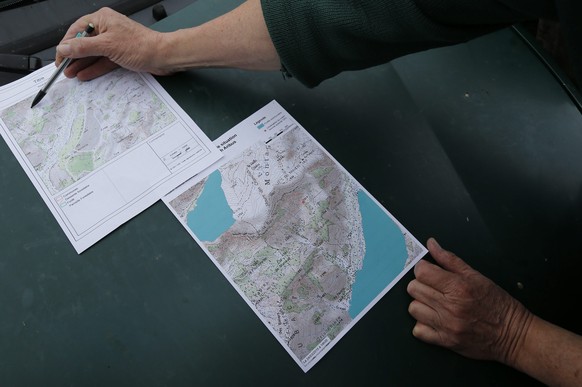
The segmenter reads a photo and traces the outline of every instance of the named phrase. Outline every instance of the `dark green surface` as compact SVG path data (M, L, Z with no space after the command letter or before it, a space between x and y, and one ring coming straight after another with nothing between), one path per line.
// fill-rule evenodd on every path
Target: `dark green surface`
M463 45L419 54L361 72L345 73L311 91L292 80L284 81L280 74L219 70L192 71L159 80L212 140L275 98L421 241L433 235L543 316L581 333L582 320L573 313L580 296L578 281L581 270L582 118L559 85L513 32L506 30ZM6 145L0 142L0 386L141 386L272 385L523 386L538 385L532 379L498 364L468 360L446 350L421 343L411 336L413 321L406 311L410 300L404 289L412 277L409 272L310 372L305 375L161 202L156 204L78 257ZM231 8L237 1L216 2L201 0L156 27L163 30L193 25Z

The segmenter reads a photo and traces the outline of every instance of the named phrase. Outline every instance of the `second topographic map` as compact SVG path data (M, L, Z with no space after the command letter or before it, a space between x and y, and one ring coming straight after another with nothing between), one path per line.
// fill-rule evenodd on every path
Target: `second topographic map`
M272 125L270 130L280 134L267 141L260 141L238 153L203 180L185 190L167 203L247 300L300 365L307 370L319 359L325 349L338 338L400 277L410 264L424 255L425 249L400 225L334 160L285 112L262 113Z

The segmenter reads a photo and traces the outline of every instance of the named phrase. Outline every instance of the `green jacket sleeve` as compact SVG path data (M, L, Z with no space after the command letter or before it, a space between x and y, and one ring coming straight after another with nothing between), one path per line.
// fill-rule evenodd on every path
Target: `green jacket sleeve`
M272 40L280 57L284 70L307 86L312 87L343 71L360 69L387 62L397 57L426 49L463 42L515 22L528 19L541 12L553 12L552 7L547 7L548 0L527 0L527 12L519 7L509 7L504 3L513 1L522 2L522 0L507 0L503 3L497 0L280 0L261 0L264 17Z

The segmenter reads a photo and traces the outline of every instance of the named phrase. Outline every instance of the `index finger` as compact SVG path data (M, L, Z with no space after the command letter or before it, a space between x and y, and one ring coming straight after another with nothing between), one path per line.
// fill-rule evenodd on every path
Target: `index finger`
M431 263L424 260L420 260L416 265L414 269L414 273L418 281L432 288L440 291L442 289L449 283L454 280L455 274L448 271L444 269L437 265Z
M455 273L462 273L472 269L471 267L455 254L449 251L442 248L434 238L429 238L427 245L428 249L431 255L439 265L448 271Z

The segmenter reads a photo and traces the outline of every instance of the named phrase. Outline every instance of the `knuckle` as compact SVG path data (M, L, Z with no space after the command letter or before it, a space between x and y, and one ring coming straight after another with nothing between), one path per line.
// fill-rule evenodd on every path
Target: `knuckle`
M414 315L415 305L414 306L414 301L413 301L409 304L408 309L408 313L412 315Z
M453 301L461 300L471 298L473 293L474 293L472 284L465 280L457 277L447 283L445 289L445 295Z
M457 336L449 334L442 334L441 332L441 340L443 344L443 346L450 349L454 349L459 348L462 346L462 342Z
M418 311L419 303L418 301L414 300L413 301L409 303L408 310L409 313L413 316L415 316Z
M421 260L415 265L414 272L416 278L424 278L427 274L429 267L427 262Z
M471 284L467 283L469 282L464 281L460 280L462 281L457 281L455 287L456 293L462 295L467 295L471 294L472 290Z
M407 286L407 291L411 296L415 293L417 286L417 282L419 282L415 279L411 281L410 281Z
M460 319L451 319L447 325L447 330L449 334L450 338L455 340L460 341L461 339L467 331L467 325L464 320Z

